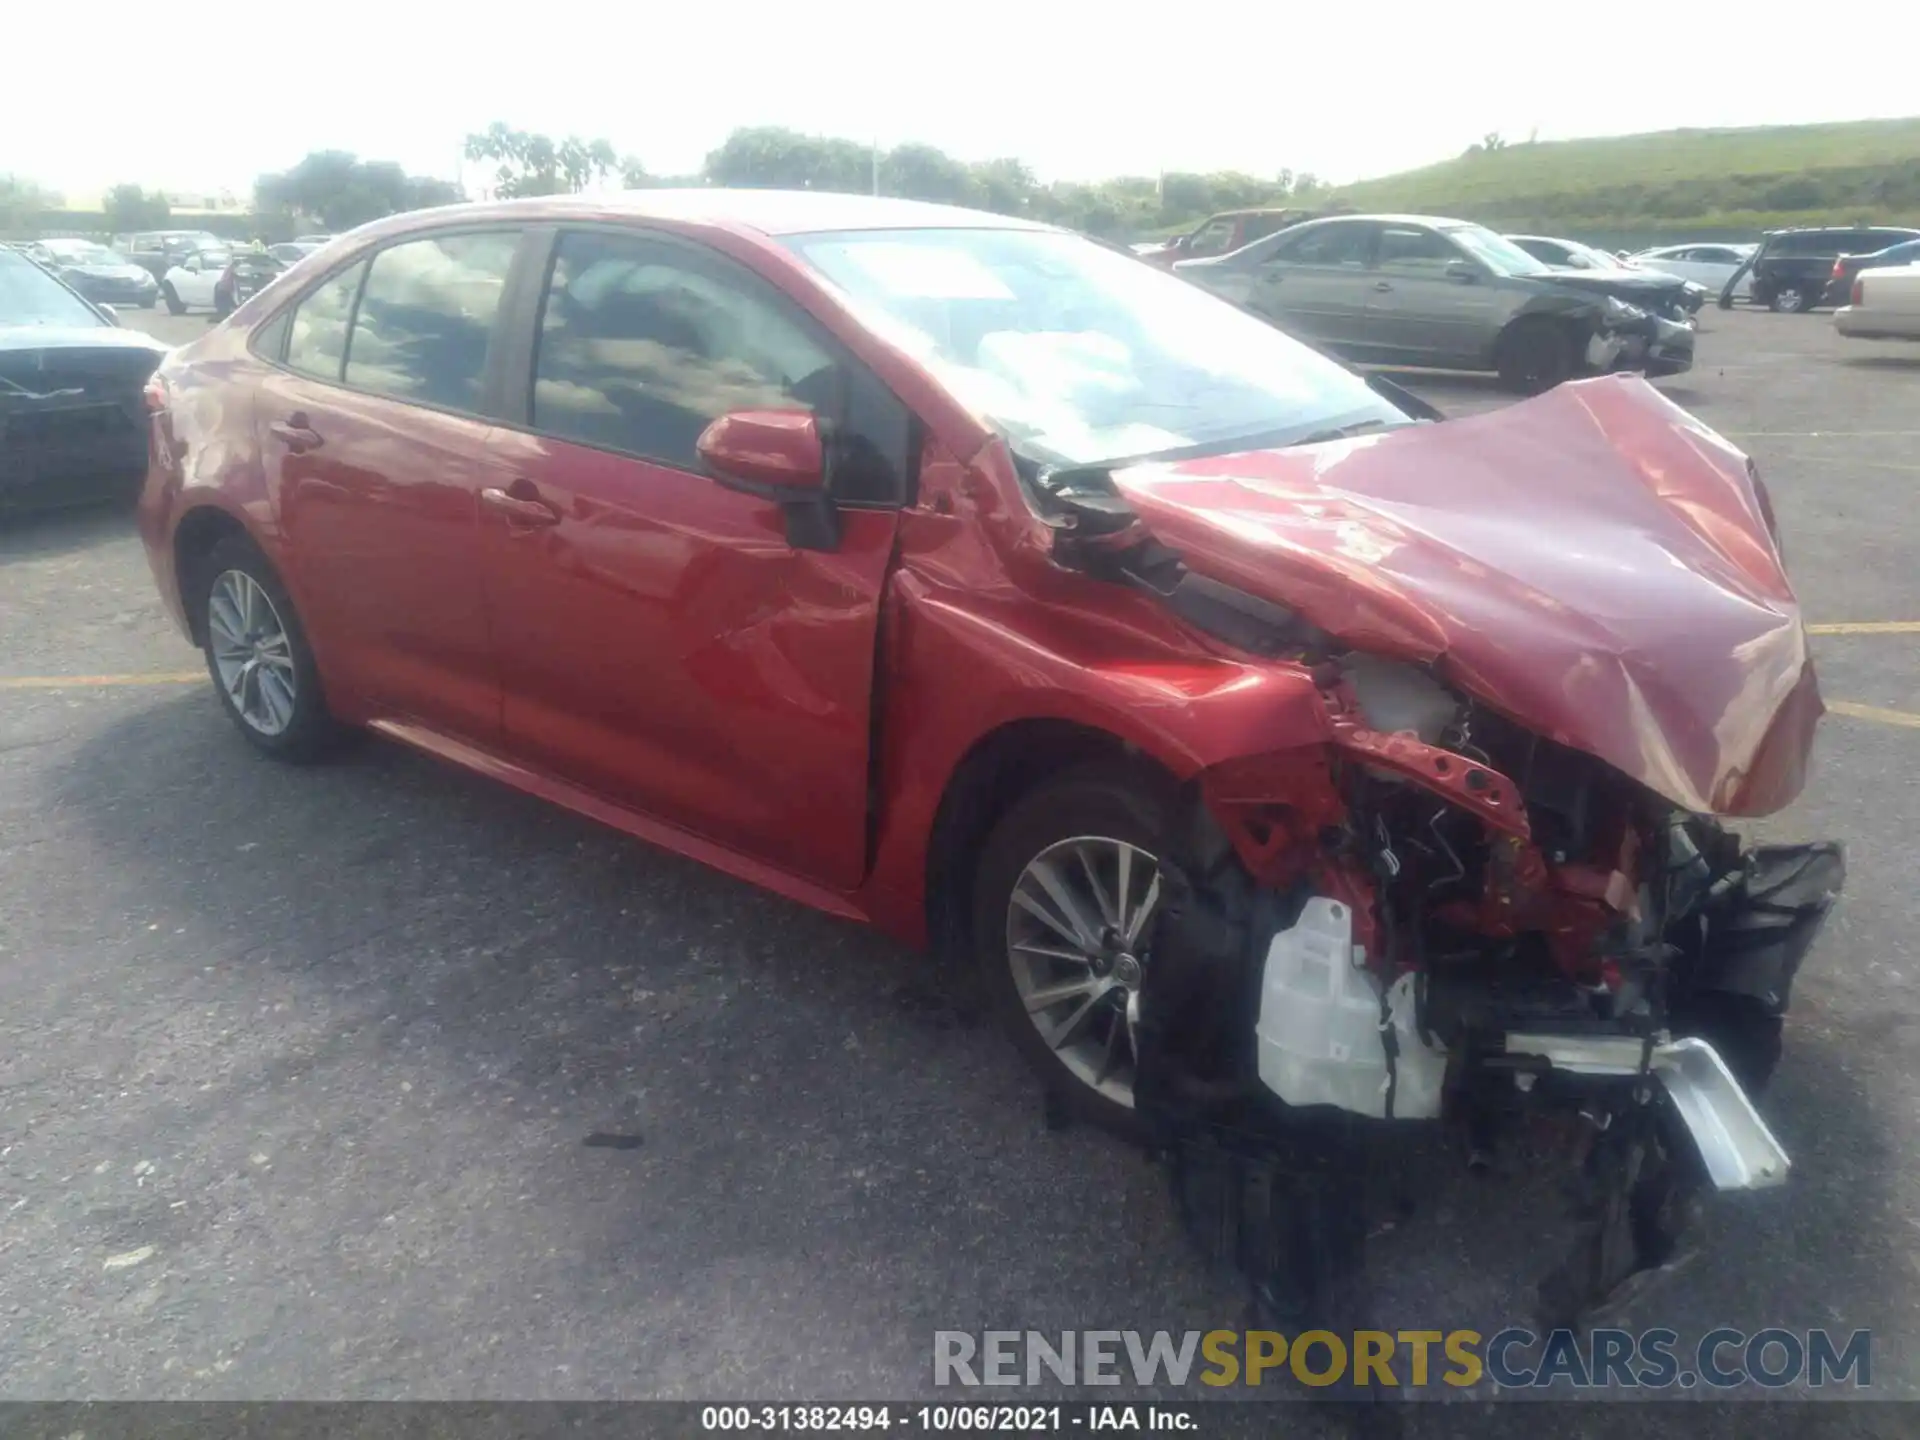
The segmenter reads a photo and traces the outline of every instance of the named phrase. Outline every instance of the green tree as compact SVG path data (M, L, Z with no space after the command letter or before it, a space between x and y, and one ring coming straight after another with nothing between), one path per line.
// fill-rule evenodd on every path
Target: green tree
M103 207L108 229L112 232L121 234L164 227L171 216L170 204L160 191L145 192L139 185L127 183L115 186L105 197Z
M330 229L347 229L387 215L464 198L458 186L439 178L408 176L398 164L382 161L362 161L347 151L312 152L289 170L259 177L255 187L255 207L271 228L286 228L275 223L284 219L316 221Z
M645 177L636 160L618 158L610 142L604 139L588 141L573 136L559 141L542 134L514 129L496 121L487 130L467 135L464 150L467 160L495 163L495 192L505 198L577 193L618 173L626 184L630 173Z

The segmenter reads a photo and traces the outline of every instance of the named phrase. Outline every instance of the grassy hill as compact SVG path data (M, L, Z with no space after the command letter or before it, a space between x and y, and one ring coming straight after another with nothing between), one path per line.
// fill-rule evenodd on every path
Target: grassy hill
M1560 142L1512 143L1495 150L1477 149L1448 162L1346 186L1338 196L1359 209L1458 215L1512 228L1541 226L1583 230L1746 230L1793 224L1920 220L1920 117L1817 125L1684 130Z

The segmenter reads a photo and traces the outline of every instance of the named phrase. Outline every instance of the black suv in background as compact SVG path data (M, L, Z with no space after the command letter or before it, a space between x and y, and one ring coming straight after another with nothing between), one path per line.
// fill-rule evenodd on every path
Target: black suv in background
M1718 300L1721 309L1731 308L1734 289L1741 277L1751 271L1751 301L1775 311L1804 312L1824 303L1845 303L1845 283L1833 290L1834 261L1840 256L1871 253L1908 240L1920 239L1920 230L1887 226L1858 226L1783 230L1768 233L1750 261L1727 280Z

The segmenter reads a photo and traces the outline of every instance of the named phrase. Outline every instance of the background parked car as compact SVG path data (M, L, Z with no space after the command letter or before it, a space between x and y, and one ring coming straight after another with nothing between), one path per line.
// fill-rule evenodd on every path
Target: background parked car
M1735 299L1750 299L1751 279L1743 268L1759 247L1756 243L1739 244L1704 243L1660 247L1642 251L1629 257L1635 268L1662 271L1707 287L1716 294L1738 273L1734 294Z
M158 297L158 284L150 273L117 252L95 242L79 239L46 239L27 246L26 253L54 273L62 281L93 303L153 307Z
M169 230L165 231L138 232L123 238L115 237L116 247L134 263L146 269L158 280L163 280L166 272L187 255L197 250L223 247L227 242L207 231Z
M268 254L288 265L296 263L307 255L321 248L324 242L316 240L304 240L277 243L267 247Z
M1866 254L1844 255L1836 259L1830 274L1829 291L1835 298L1850 297L1855 277L1866 270L1901 267L1920 264L1920 240L1909 240Z
M22 253L0 248L0 461L0 513L30 508L51 508L113 497L133 499L145 470L146 430L142 388L170 347L141 333L118 327L112 318Z
M1847 295L1847 285L1833 283L1833 262L1841 256L1873 253L1907 240L1920 239L1920 230L1886 226L1809 228L1769 232L1750 261L1752 301L1775 311L1805 312L1823 303L1840 303ZM1732 282L1722 288L1720 303L1723 308L1732 305Z
M1861 271L1851 282L1849 303L1835 312L1835 328L1841 335L1859 339L1899 339L1920 341L1920 263L1899 267L1878 267Z
M1355 361L1497 371L1512 389L1534 394L1585 370L1642 367L1657 375L1691 368L1695 335L1683 315L1658 313L1609 291L1623 285L1639 285L1638 299L1678 309L1677 279L1616 272L1557 272L1496 233L1465 221L1425 216L1351 216L1304 222L1224 257L1176 262L1176 273L1254 311L1301 338Z
M216 287L233 258L233 252L223 249L198 249L182 258L166 271L161 281L161 294L171 314L180 315L195 307L217 310Z
M1526 235L1509 235L1505 237L1554 270L1580 273L1582 286L1590 286L1594 277L1606 277L1607 283L1598 288L1677 319L1697 312L1712 293L1705 286L1659 271L1643 272L1623 258L1576 241L1561 238Z

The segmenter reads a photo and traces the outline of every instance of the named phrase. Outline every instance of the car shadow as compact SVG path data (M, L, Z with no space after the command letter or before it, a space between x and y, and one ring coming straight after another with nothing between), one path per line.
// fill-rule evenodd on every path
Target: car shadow
M926 1375L932 1329L980 1322L1051 1331L1095 1324L1201 1330L1239 1322L1235 1289L1202 1269L1177 1227L1159 1174L1127 1146L1081 1129L1053 1133L1011 1047L981 1020L968 985L872 932L828 918L484 780L375 741L328 767L282 768L244 748L207 693L177 693L100 727L56 770L46 798L97 861L99 914L150 916L158 940L140 952L143 1025L165 1031L171 1007L237 1016L216 1057L160 1098L123 1094L119 1125L170 1125L207 1139L253 1127L280 1135L287 1181L329 1196L328 1225L374 1224L391 1197L359 1201L334 1178L346 1144L359 1165L385 1166L434 1204L472 1198L435 1166L466 1145L492 1205L527 1219L535 1245L565 1242L573 1284L618 1310L622 1354L665 1356L631 1373L628 1393L657 1393L721 1373L711 1329L749 1293L766 1313L731 1321L730 1345L777 1341L839 1295L874 1371L824 1380L805 1352L780 1362L800 1392L897 1393ZM1856 1239L1856 1217L1883 1214L1881 1140L1836 1042L1801 1030L1773 1097L1774 1122L1809 1181L1724 1204L1700 1267L1643 1324L1873 1323L1907 1281ZM1371 1256L1376 1315L1387 1324L1497 1329L1523 1320L1532 1282L1559 1254L1532 1242L1562 1225L1544 1176L1510 1187L1471 1178L1443 1144L1419 1140L1395 1160L1389 1187L1414 1201L1413 1212L1378 1233ZM416 1151L384 1149L402 1085L435 1119ZM643 1276L625 1298L605 1299L604 1276ZM516 1254L501 1253L498 1294L512 1298Z
M1913 354L1846 355L1841 357L1842 363L1852 368L1903 371L1920 370L1920 346L1916 346Z

